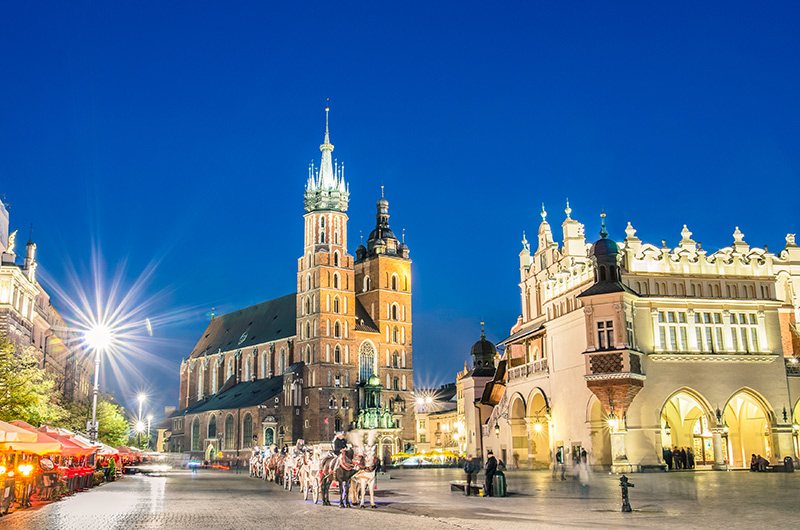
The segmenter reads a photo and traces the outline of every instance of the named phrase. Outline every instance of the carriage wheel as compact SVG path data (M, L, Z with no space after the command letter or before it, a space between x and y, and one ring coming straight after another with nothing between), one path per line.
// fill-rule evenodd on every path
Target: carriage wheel
M311 485L313 488L313 496L314 504L318 503L319 497L319 493L320 485L318 480L314 480Z

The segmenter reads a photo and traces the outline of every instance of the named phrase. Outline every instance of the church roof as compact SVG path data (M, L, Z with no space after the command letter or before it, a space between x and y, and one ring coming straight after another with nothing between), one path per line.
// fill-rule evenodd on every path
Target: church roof
M356 322L354 328L355 330L360 331L379 333L380 331L378 327L370 316L368 312L360 301L356 297L355 306L355 310Z
M197 358L223 351L243 348L294 336L296 335L296 292L213 318L207 327L191 354L189 358Z
M283 390L283 374L277 377L258 379L254 381L241 382L224 391L213 395L206 399L196 402L178 412L173 416L184 416L188 414L194 414L211 411L236 409L257 406L279 395ZM286 372L295 372L302 369L303 363L299 362L292 364Z

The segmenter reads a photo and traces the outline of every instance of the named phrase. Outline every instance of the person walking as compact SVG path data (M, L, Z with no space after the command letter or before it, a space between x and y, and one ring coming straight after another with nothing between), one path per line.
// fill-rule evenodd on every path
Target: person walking
M492 489L493 485L494 477L497 467L497 461L494 456L492 450L488 450L488 456L485 468L484 490L483 497L492 496Z
M663 451L663 457L669 471L671 471L673 467L673 460L672 453L669 448L664 448Z
M681 467L684 469L689 469L688 464L687 453L686 451L683 447L680 451Z
M566 466L564 452L563 448L557 450L556 457L556 461L560 469L560 476L561 480L566 480L565 476Z
M675 469L681 469L681 463L680 452L676 445L673 449L672 454L673 458L673 462Z
M694 469L695 468L695 464L694 455L692 448L688 447L686 451L687 455L688 468L690 469Z
M466 480L465 495L470 496L471 492L472 482L476 479L476 475L478 471L478 467L474 461L472 455L468 454L463 468L466 475Z

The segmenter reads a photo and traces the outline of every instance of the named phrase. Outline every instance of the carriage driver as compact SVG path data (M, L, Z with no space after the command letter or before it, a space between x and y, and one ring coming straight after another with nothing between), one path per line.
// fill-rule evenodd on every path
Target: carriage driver
M337 432L332 442L333 448L333 453L338 456L341 452L347 448L347 442L344 436L343 432Z
M297 441L295 449L296 454L300 454L305 451L305 441L301 438Z

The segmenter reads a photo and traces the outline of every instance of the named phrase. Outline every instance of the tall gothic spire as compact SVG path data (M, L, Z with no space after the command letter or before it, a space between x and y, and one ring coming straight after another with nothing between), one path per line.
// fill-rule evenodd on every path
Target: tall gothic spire
M332 158L334 147L330 142L329 125L329 114L330 108L326 105L325 110L326 114L324 142L319 146L322 154L319 170L315 172L313 161L310 167L305 196L306 202L306 211L319 210L331 210L346 211L349 191L344 179L344 163L334 162Z

